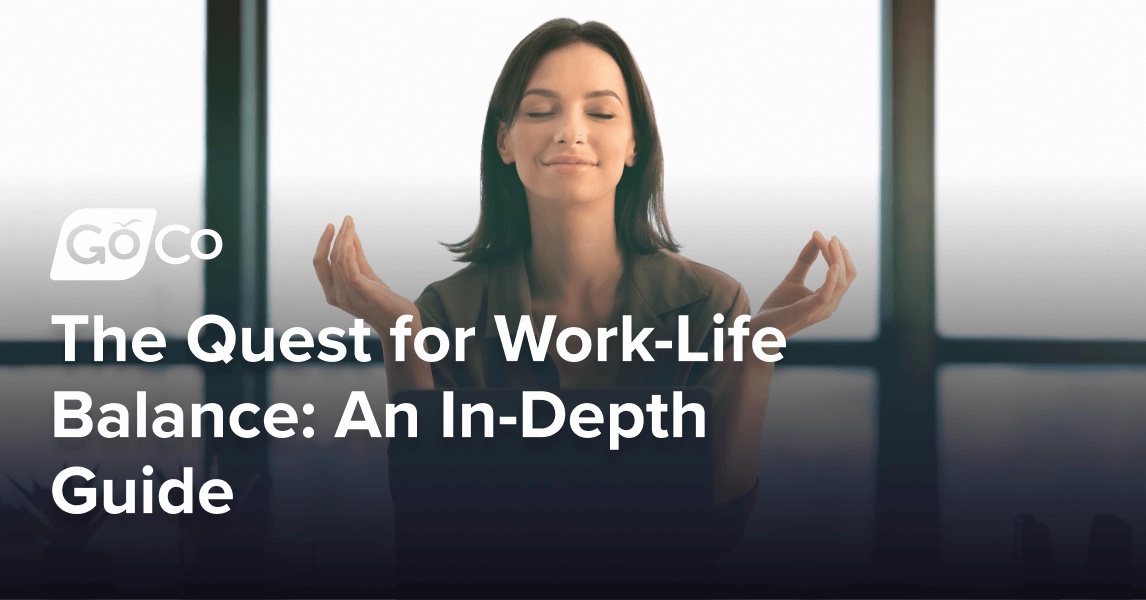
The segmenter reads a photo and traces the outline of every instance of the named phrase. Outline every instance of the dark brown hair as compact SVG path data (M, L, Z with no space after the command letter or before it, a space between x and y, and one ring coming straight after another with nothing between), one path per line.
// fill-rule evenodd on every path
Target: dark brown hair
M630 103L636 150L635 165L625 168L616 189L615 204L615 223L618 242L626 253L649 254L663 248L676 252L680 248L672 237L666 218L663 197L663 157L651 99L645 82L627 46L617 33L602 23L591 21L581 24L571 19L560 18L546 22L524 38L510 54L495 85L487 112L481 151L481 214L475 232L461 242L445 245L453 252L462 254L455 260L488 264L505 261L530 248L532 242L525 190L514 165L502 162L497 147L499 123L512 124L520 105L527 84L541 58L550 52L578 42L588 43L608 53L617 63L625 79Z

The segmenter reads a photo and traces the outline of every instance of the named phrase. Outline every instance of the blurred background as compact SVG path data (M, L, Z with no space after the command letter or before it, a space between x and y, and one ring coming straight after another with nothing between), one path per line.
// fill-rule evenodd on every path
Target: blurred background
M477 222L480 138L490 92L509 52L531 29L556 16L605 22L627 41L651 90L665 156L668 219L687 256L736 277L758 305L785 274L814 229L846 242L860 274L836 315L797 336L775 373L760 450L760 495L741 545L724 561L752 581L783 581L791 566L902 564L908 554L933 567L975 566L985 584L1014 585L1017 564L1058 565L1057 577L1094 574L1095 549L1116 548L1115 561L1146 565L1146 511L1146 350L1146 26L1146 3L1135 1L838 0L689 3L615 2L330 2L277 0L136 2L6 1L0 4L0 224L0 429L0 555L22 565L20 576L36 581L66 527L36 507L34 484L47 485L63 463L100 464L100 477L134 477L145 463L172 474L180 465L217 466L241 490L251 481L262 520L251 529L265 561L294 566L310 583L335 587L369 564L384 582L393 565L392 518L384 444L331 438L350 390L385 393L381 364L275 364L215 371L176 351L158 364L62 364L63 327L50 325L51 314L97 314L128 331L155 325L176 349L196 316L215 312L250 327L348 327L351 319L325 303L309 262L323 226L352 214L370 262L392 288L409 298L461 267L440 244L467 237ZM87 390L96 402L125 402L143 388L158 402L313 402L316 438L256 439L257 446L205 441L66 444L51 437L51 389ZM47 279L60 225L69 213L87 207L157 207L157 228L174 223L219 230L232 254L170 266L152 258L129 282L55 282ZM68 538L71 550L111 556L118 588L172 586L206 548L193 524L118 516ZM815 288L827 270L820 261L808 277Z

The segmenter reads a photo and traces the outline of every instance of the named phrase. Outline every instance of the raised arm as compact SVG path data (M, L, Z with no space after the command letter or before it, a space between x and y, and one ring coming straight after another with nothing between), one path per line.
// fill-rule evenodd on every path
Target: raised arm
M352 219L347 215L336 235L334 224L328 224L321 235L313 261L314 267L328 304L339 308L357 318L361 318L378 333L382 341L389 399L401 389L434 389L434 383L430 364L419 359L413 348L414 337L422 328L420 313L414 303L391 290L373 270L367 262ZM405 360L401 362L390 359L395 355L394 338L389 332L401 315L412 315L413 321L409 324L412 334L405 338Z
M751 359L740 362L715 363L704 381L724 402L723 409L716 414L715 463L715 493L717 506L731 501L749 492L755 484L758 461L758 449L774 364ZM765 301L749 325L752 335L765 326L780 329L786 338L816 323L828 319L838 306L857 273L846 247L834 236L830 241L817 231L801 251L793 268ZM808 272L820 254L830 265L824 284L814 291L804 285ZM740 296L729 320L740 314L748 314L751 306Z

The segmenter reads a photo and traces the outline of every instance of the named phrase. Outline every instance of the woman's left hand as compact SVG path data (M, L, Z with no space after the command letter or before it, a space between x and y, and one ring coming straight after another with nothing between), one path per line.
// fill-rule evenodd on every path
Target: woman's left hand
M817 230L801 252L794 266L785 278L764 302L756 317L751 320L750 328L754 331L764 327L778 328L787 338L801 330L826 319L835 311L857 273L846 247L834 236L829 241ZM824 284L814 291L804 285L808 272L820 253L830 265Z

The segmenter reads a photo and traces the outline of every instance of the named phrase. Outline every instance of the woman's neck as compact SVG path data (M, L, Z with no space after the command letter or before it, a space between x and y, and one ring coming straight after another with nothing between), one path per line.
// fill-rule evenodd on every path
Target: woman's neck
M579 304L602 295L613 296L624 271L623 254L617 241L613 203L602 201L545 210L535 206L530 207L532 246L526 262L529 268L531 295L536 298L559 303L571 302Z

